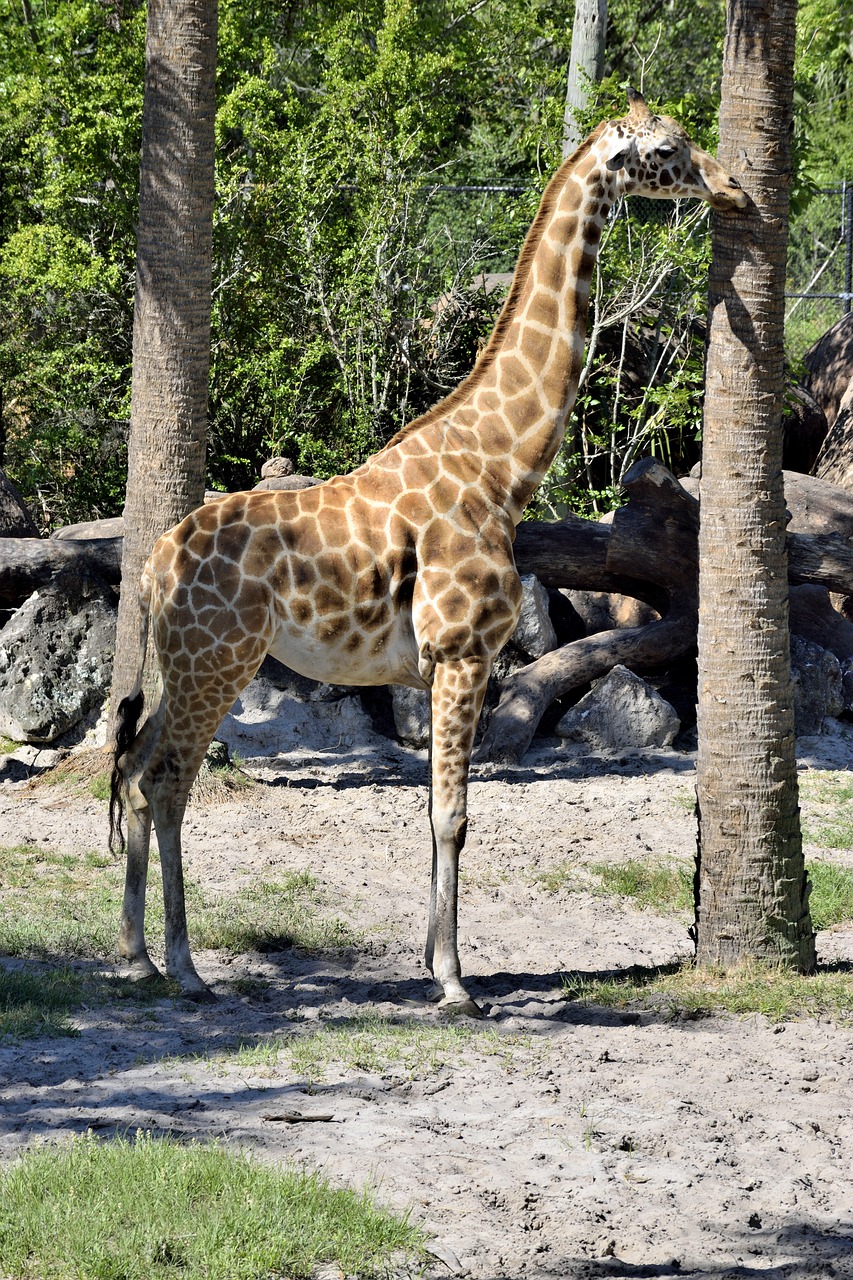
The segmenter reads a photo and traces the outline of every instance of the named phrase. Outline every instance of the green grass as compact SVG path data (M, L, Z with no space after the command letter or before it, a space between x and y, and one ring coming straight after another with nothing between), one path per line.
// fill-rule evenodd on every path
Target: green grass
M656 861L645 863L634 859L619 864L601 863L589 864L561 863L536 875L536 883L546 891L554 893L564 889L570 891L584 891L603 896L618 896L632 899L639 907L665 912L685 911L692 908L693 865L671 862Z
M799 774L799 787L803 818L803 833L805 841L827 849L849 850L853 847L853 775L848 771L809 771Z
M669 1018L727 1012L739 1015L758 1013L775 1022L797 1018L827 1016L847 1022L853 1015L853 982L849 971L825 971L806 977L770 966L751 965L729 974L697 969L688 964L663 968L632 968L606 979L592 979L580 973L564 974L565 998L585 1004L617 1009L650 1010Z
M812 861L808 866L808 872L812 887L809 904L813 928L822 930L844 921L853 920L853 870L836 864Z
M638 907L664 913L690 912L693 907L693 865L689 863L628 861L621 863L559 864L539 874L535 881L549 893L564 889L631 899ZM833 863L812 861L807 866L812 887L810 907L814 928L822 930L844 921L853 920L853 870Z
M275 1068L284 1060L300 1078L315 1081L322 1079L329 1067L382 1074L392 1067L411 1078L433 1075L447 1064L458 1064L461 1053L470 1048L480 1053L512 1056L513 1049L522 1043L521 1037L501 1035L493 1029L466 1025L456 1020L438 1022L403 1017L398 1019L366 1014L290 1035L271 1038L239 1046L235 1052L217 1056L218 1060L244 1068Z
M667 912L691 910L693 905L693 866L679 863L644 863L633 859L619 864L592 864L588 870L598 878L599 885L598 892L632 899L641 908Z
M214 1145L182 1145L139 1132L134 1140L99 1141L90 1134L65 1146L33 1148L0 1175L0 1254L4 1276L16 1280L196 1280L267 1280L308 1277L319 1264L333 1262L346 1274L364 1277L385 1273L394 1255L420 1256L423 1235L406 1220L378 1209L369 1195L333 1188L319 1176L289 1169L279 1170Z
M30 845L0 849L0 953L21 956L101 957L115 953L123 887L123 866L94 852L80 856ZM251 950L274 950L292 946L315 952L358 945L359 935L342 919L322 913L323 893L315 878L308 872L289 872L275 881L250 883L232 894L214 896L193 882L185 882L191 946L203 949L222 949L240 953ZM162 891L154 858L149 882L146 930L155 947L163 937Z
M82 1002L84 984L81 976L66 968L38 973L18 971L0 971L0 1041L42 1035L77 1035L68 1018L69 1013Z

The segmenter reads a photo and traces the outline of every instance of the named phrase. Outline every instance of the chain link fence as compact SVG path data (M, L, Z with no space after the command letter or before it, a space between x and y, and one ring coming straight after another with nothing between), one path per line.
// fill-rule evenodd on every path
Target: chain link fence
M853 181L819 190L802 214L792 219L789 236L785 318L787 355L798 361L816 340L844 315L853 310ZM469 246L472 272L484 272L482 278L507 280L536 205L536 195L530 187L506 185L435 185L426 189L432 205L434 226L441 226L450 240ZM668 224L674 219L673 203L635 197L619 211L639 223ZM696 227L694 235L708 234L707 222ZM686 207L694 201L682 201Z
M853 280L853 183L843 182L838 186L824 189L815 195L803 213L792 221L789 240L786 296L786 346L789 358L800 359L812 344L844 315L853 310L851 287Z

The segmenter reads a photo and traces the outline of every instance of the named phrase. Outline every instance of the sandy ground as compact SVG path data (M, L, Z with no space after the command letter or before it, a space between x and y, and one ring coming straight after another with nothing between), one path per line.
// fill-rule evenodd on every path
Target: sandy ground
M560 978L567 969L594 975L631 965L654 965L690 954L685 922L584 893L545 892L535 877L560 863L690 855L695 843L694 820L683 802L692 785L694 758L672 752L608 759L542 749L510 771L476 770L472 784L460 919L461 958L494 1037L467 1045L453 1063L373 1074L331 1067L321 1083L300 1078L286 1062L248 1067L210 1059L220 1048L369 1012L439 1021L442 1015L424 1001L423 943L429 870L425 759L369 734L354 700L329 704L311 717L269 690L238 706L222 732L262 781L252 792L223 806L191 808L185 827L187 868L194 879L221 889L288 869L311 869L335 910L367 933L369 946L335 956L201 954L196 962L220 996L214 1007L165 998L148 1009L118 1005L79 1014L80 1036L0 1046L0 1157L9 1159L31 1143L93 1128L102 1134L139 1127L242 1145L273 1161L298 1160L344 1183L375 1186L380 1200L423 1221L437 1252L429 1275L465 1274L486 1280L520 1277L853 1277L853 1116L850 1111L853 1030L821 1020L772 1025L759 1016L675 1020L566 1003ZM105 846L103 807L94 801L0 785L0 845L28 839L78 851ZM853 750L848 736L804 741L803 767L850 768ZM853 961L853 930L839 929L819 939L822 956ZM268 980L262 998L234 994L236 976ZM284 1112L332 1117L319 1123L283 1123ZM282 744L296 747L287 759L268 754Z

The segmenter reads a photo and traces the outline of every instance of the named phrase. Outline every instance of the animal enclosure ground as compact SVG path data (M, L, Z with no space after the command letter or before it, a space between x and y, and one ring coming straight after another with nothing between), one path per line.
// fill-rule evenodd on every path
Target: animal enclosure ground
M139 1129L185 1138L218 1138L273 1162L293 1160L346 1185L374 1185L379 1203L413 1212L446 1260L431 1259L429 1275L448 1275L454 1264L478 1280L559 1277L853 1277L853 1119L850 1102L853 1032L849 1023L824 1016L771 1021L763 1017L566 1001L561 975L592 979L632 966L648 969L689 955L688 913L678 906L677 875L655 881L664 912L612 892L629 881L599 871L629 863L676 869L692 856L696 830L690 804L694 759L672 752L605 760L543 749L509 772L476 771L471 787L469 840L463 858L459 948L476 997L489 1007L484 1023L448 1020L425 1003L422 961L430 860L424 758L375 741L349 746L343 730L333 750L306 741L289 759L253 755L258 785L222 806L192 806L185 825L187 875L221 906L218 919L240 914L262 880L310 885L315 917L345 922L344 933L318 933L320 950L198 951L199 968L220 997L214 1006L199 1006L162 991L146 999L94 996L70 1011L76 1033L0 1043L0 1157L8 1161L30 1144L92 1129L102 1136ZM120 871L90 854L105 849L104 804L82 793L17 785L0 787L0 846L35 845L108 879ZM829 736L805 742L803 801L812 858L853 867L841 828L849 798L837 779L853 755L850 739ZM853 960L853 922L819 934L820 957L840 965ZM3 967L37 973L44 960L11 958ZM85 974L105 965L84 955L72 962ZM69 890L67 911L83 911ZM3 889L0 919L12 900Z

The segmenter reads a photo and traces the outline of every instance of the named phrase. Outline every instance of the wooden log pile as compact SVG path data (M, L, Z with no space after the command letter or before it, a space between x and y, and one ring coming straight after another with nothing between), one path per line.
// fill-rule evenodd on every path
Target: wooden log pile
M654 611L648 623L590 634L566 644L507 677L480 750L482 758L517 762L526 750L546 709L554 700L606 673L617 663L640 672L663 667L691 651L696 644L697 614L698 479L677 480L654 459L645 459L633 465L624 480L626 501L609 524L572 517L553 523L522 522L514 548L520 573L534 573L547 587L613 593L642 601ZM844 597L853 596L853 495L817 478L787 472L786 494L792 517L787 538L790 583L821 586ZM74 526L46 540L35 537L0 537L0 608L16 609L34 590L47 586L70 567L92 570L115 587L120 583L121 523L113 520Z

